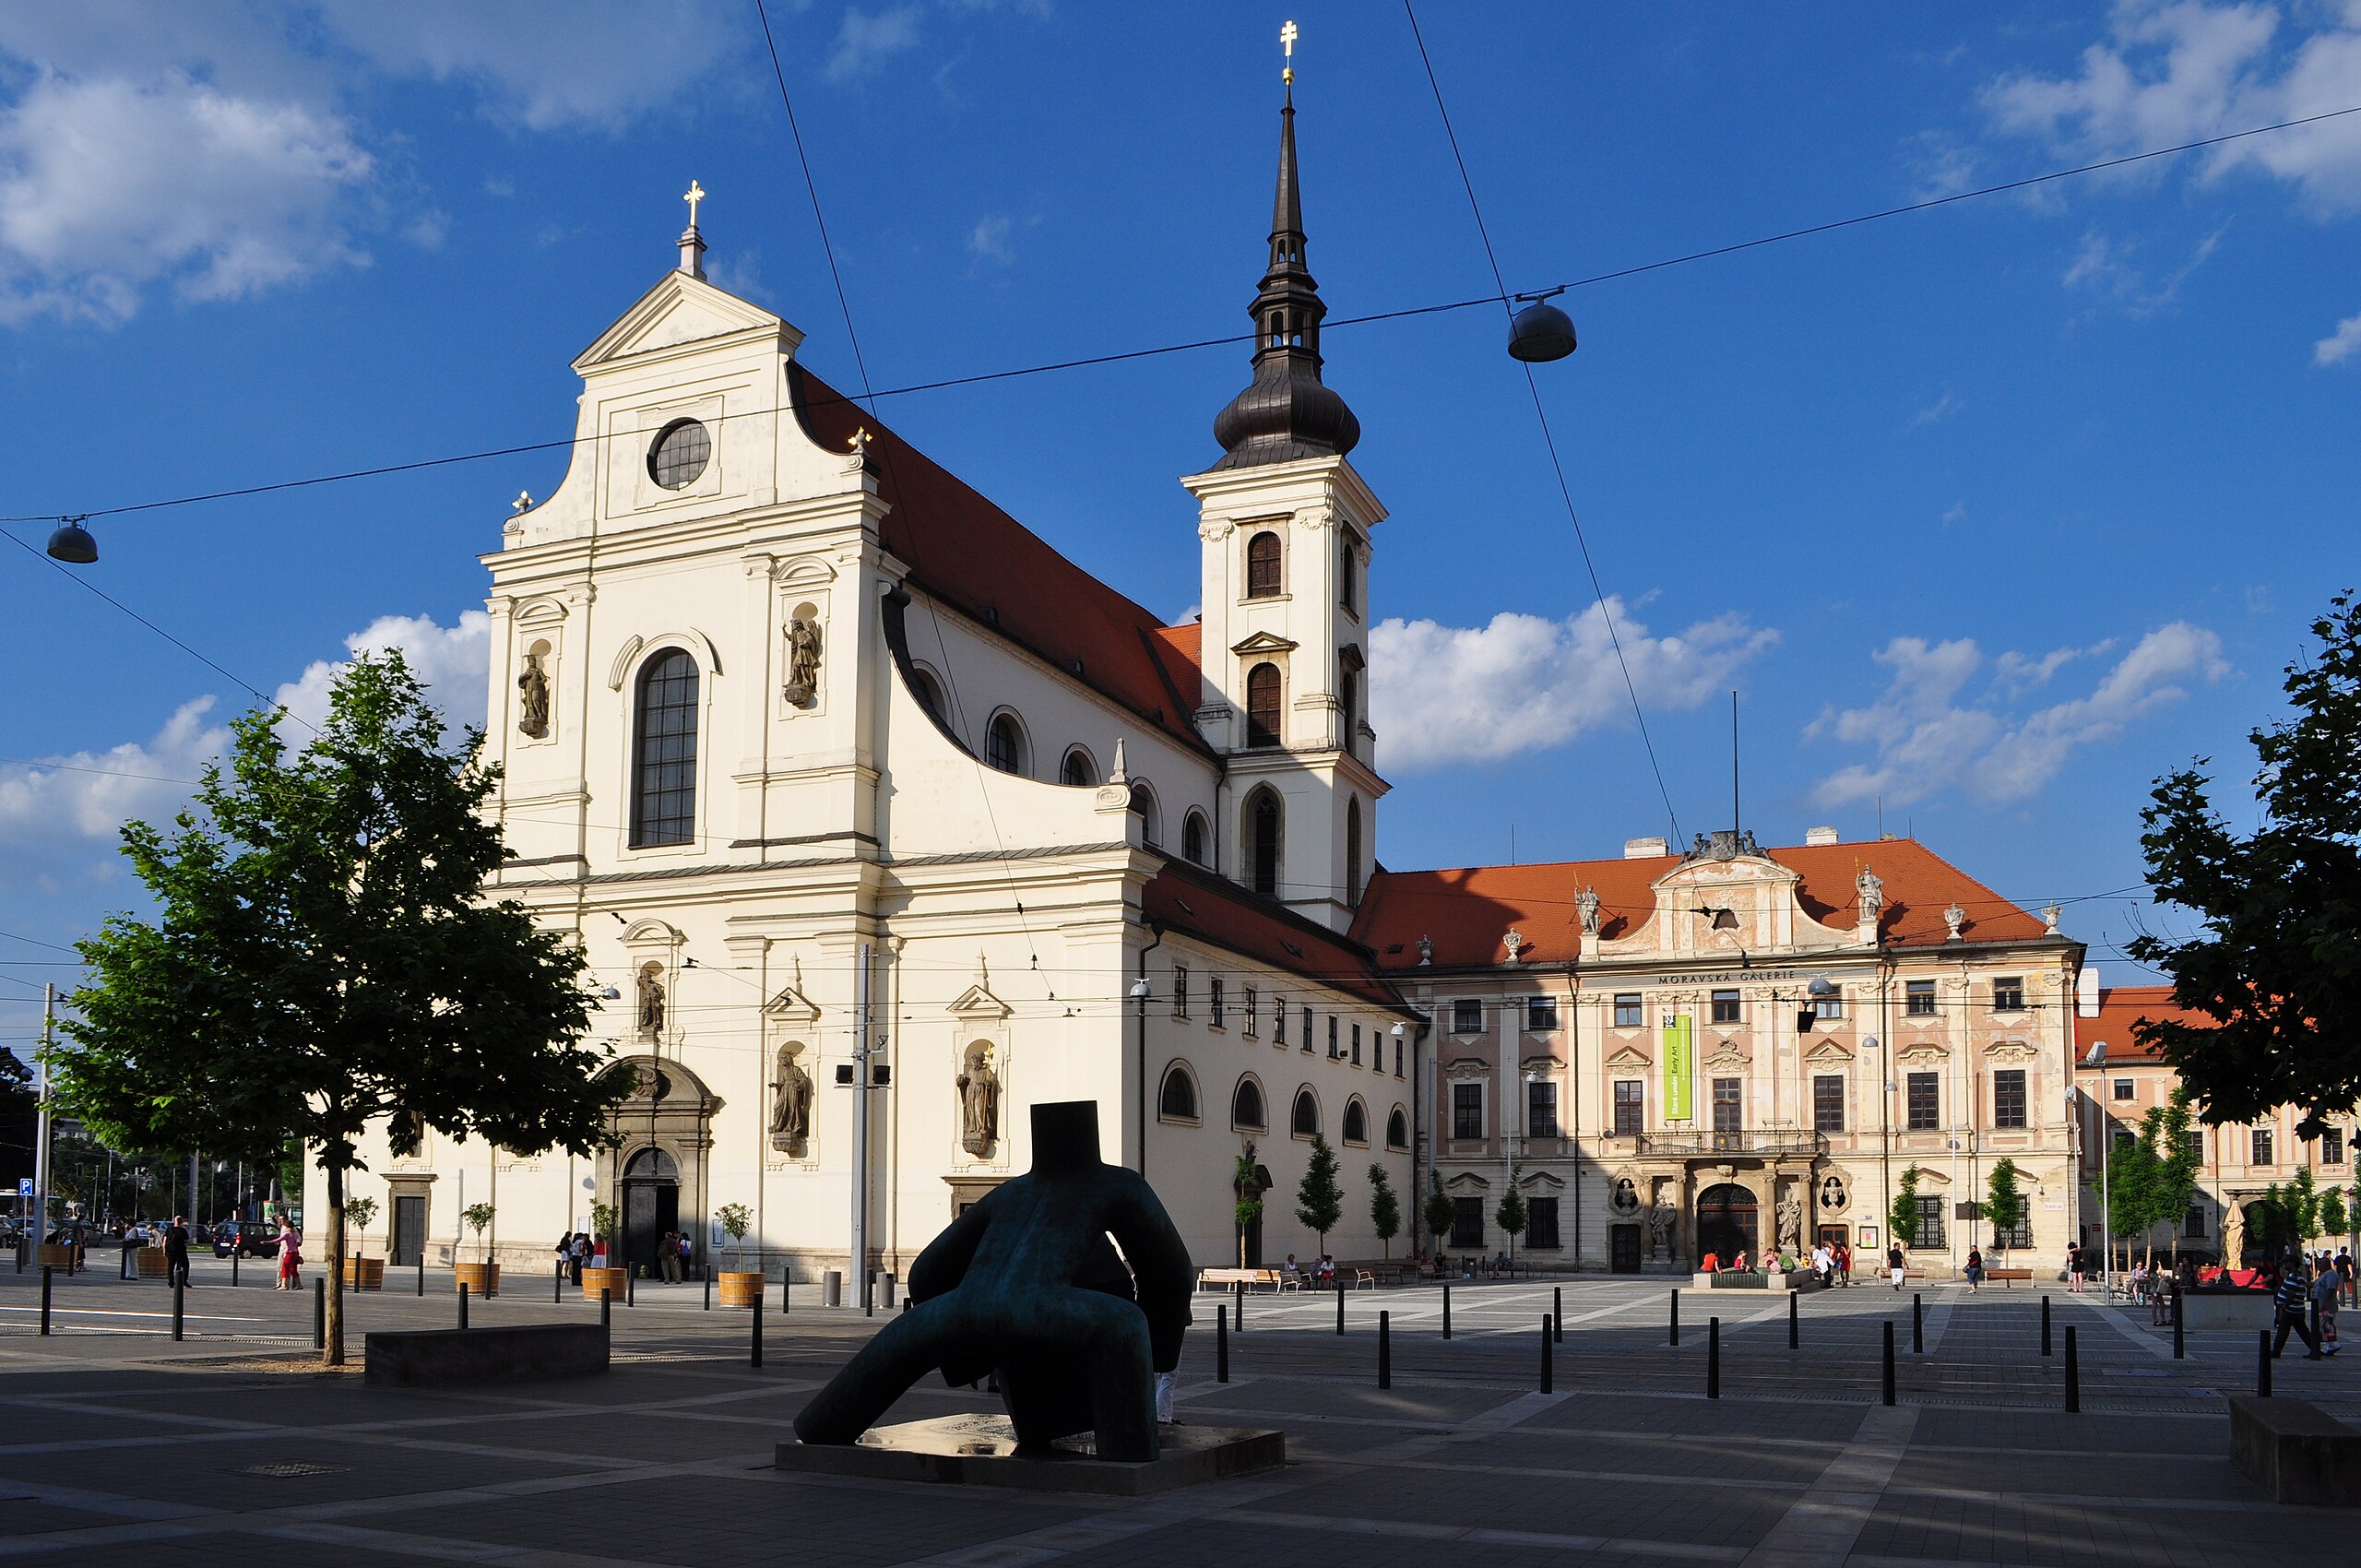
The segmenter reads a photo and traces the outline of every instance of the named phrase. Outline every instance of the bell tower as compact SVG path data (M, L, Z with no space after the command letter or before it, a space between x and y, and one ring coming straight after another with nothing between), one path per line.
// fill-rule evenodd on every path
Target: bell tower
M1366 718L1369 540L1385 511L1347 459L1361 432L1344 398L1323 382L1319 334L1325 309L1307 264L1292 97L1293 22L1280 35L1287 51L1278 166L1266 269L1249 312L1256 329L1252 382L1215 417L1214 433L1225 454L1210 469L1181 481L1200 503L1203 695L1195 717L1200 731L1227 760L1218 863L1236 881L1337 931L1349 927L1374 863L1375 802L1389 788L1374 770L1374 733Z

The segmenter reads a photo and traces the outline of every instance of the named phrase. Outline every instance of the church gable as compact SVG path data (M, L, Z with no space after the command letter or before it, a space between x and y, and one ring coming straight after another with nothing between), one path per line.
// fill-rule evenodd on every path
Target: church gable
M801 340L801 333L777 316L677 270L665 276L573 362L574 370L587 376L600 367L680 346L758 331L777 336L780 351L791 354Z

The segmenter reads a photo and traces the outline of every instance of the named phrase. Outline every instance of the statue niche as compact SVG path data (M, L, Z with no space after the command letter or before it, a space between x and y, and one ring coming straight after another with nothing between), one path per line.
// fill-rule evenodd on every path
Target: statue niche
M969 1048L955 1084L961 1105L961 1146L978 1159L991 1158L997 1142L1001 1081L991 1063L991 1046L979 1041Z
M810 707L816 699L821 662L822 633L816 614L810 606L800 607L785 630L789 667L783 695L788 702L799 707Z
M1153 1374L1176 1368L1189 1319L1193 1268L1185 1244L1150 1186L1136 1172L1100 1161L1096 1101L1070 1101L1032 1107L1033 1167L973 1203L923 1250L908 1270L909 1310L896 1317L798 1414L794 1430L805 1444L850 1446L925 1372L939 1369L952 1387L995 1376L1021 1455L1086 1430L1094 1433L1097 1458L1137 1463L1158 1455Z
M802 1158L809 1139L813 1082L798 1060L804 1048L801 1042L789 1042L778 1049L773 1083L774 1098L768 1133L771 1148L792 1158Z
M641 968L635 979L635 1030L643 1039L653 1040L660 1036L664 1028L666 1010L665 989L659 978L661 966L652 961Z
M543 662L543 653L538 648L526 653L524 669L516 683L519 692L518 731L528 738L541 739L550 734L551 696L550 684Z

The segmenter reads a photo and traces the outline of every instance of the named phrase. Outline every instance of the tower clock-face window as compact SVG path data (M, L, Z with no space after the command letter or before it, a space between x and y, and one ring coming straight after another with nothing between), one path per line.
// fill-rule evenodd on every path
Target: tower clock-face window
M649 450L648 472L657 484L669 490L682 490L695 481L706 469L711 456L710 436L706 427L697 421L685 419L673 422L663 429Z

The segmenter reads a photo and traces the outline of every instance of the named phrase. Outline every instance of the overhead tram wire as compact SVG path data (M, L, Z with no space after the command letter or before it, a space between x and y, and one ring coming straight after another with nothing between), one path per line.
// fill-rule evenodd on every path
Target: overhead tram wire
M1678 845L1684 837L1661 767L1607 597L1574 504L1555 438L1531 365L1519 362L1559 490L1620 671L1648 760ZM1513 320L1513 305L1478 201L1410 0L1404 0L1406 14L1438 109L1505 313Z
M1622 279L2144 162L2361 113L2357 104L1964 190L1580 277L1548 288L1571 290ZM0 524L56 523L132 514L596 444L621 437L617 433L599 433L587 437L571 436L87 510L81 512L0 516ZM870 401L1252 342L1255 335L1247 332L1085 356L864 391ZM1515 296L1504 288L1499 293L1324 319L1323 330L1394 321L1513 302ZM737 418L775 416L785 408L742 411Z

